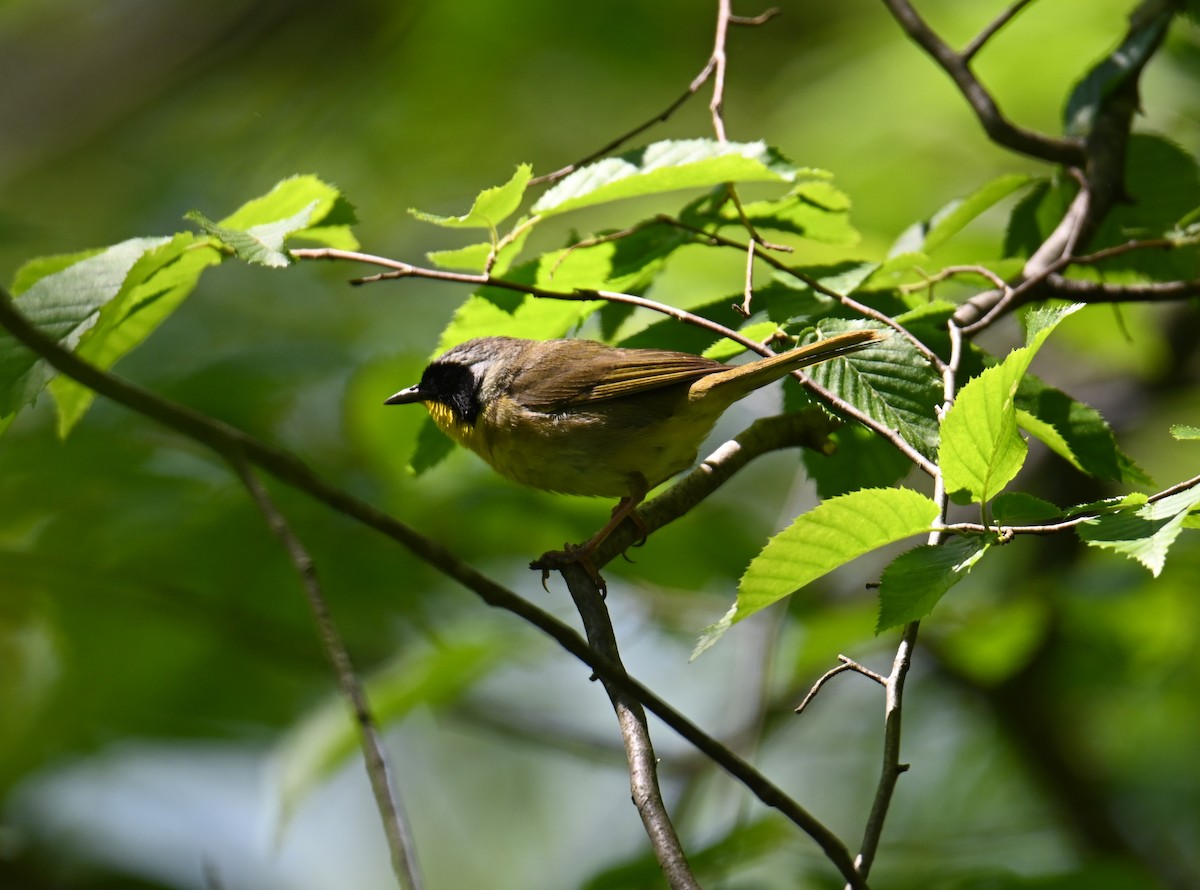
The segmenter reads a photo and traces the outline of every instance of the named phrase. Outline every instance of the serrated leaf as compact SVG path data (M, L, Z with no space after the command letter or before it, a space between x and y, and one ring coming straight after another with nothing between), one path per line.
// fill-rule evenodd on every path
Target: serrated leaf
M442 705L458 697L513 651L510 640L491 634L465 634L458 632L451 641L416 654L408 654L366 679L365 687L379 725L386 725L403 717L417 707ZM358 753L360 730L341 697L332 697L302 719L285 738L279 750L277 766L281 815L278 828L281 833L301 802L322 782Z
M984 371L965 385L942 421L938 460L947 492L958 503L976 502L985 503L997 495L1018 473L1027 453L1027 445L1018 432L1015 399L1019 384L1036 352L1061 320L1081 307L1077 305L1058 309L1037 310L1026 315L1027 345L1012 351L1002 362Z
M205 241L190 233L181 233L166 244L146 252L129 272L117 296L100 309L96 323L82 336L76 351L79 356L102 370L108 370L121 358L145 340L194 290L204 269L221 262L221 254ZM58 407L58 433L64 439L94 399L94 392L69 378L58 376L48 384Z
M937 504L920 493L903 488L861 490L822 502L811 511L798 517L789 527L772 538L750 564L740 583L736 603L721 620L704 631L693 653L694 658L715 643L733 624L798 591L808 584L851 560L881 547L930 530L939 513Z
M483 242L456 249L430 252L426 255L436 267L481 273L486 270L488 260L494 248L492 242ZM512 263L522 250L533 227L525 226L516 231L515 236L503 243L496 252L490 274L494 276L502 276L508 271Z
M1175 424L1170 427L1170 432L1173 437L1179 440L1200 440L1200 427L1180 424Z
M1023 525L1046 522L1061 516L1062 512L1058 507L1051 503L1023 492L1004 492L997 496L992 502L992 511L995 521L1002 525Z
M1168 551L1187 521L1189 512L1200 504L1200 484L1152 502L1128 505L1077 525L1078 536L1088 545L1113 551L1138 561L1156 577L1162 572Z
M1145 476L1118 446L1115 435L1100 413L1089 406L1046 384L1034 375L1027 374L1021 381L1016 394L1017 422L1020 427L1037 438L1081 471L1096 478L1145 485Z
M61 267L52 262L40 266L45 270L55 270L31 283L23 295L15 300L16 306L37 329L64 348L73 351L87 331L95 324L102 307L121 293L130 271L146 253L169 242L168 238L140 238L125 241ZM22 345L6 331L0 329L0 417L10 416L26 405L32 403L57 372Z
M195 209L184 216L244 261L276 268L288 265L292 259L283 248L284 242L294 237L352 250L358 246L349 228L355 221L353 208L335 187L312 175L297 175L281 181L267 194L247 202L227 217L216 223Z
M954 537L940 545L921 545L900 555L883 571L879 591L880 604L876 633L919 620L928 615L945 593L965 576L989 548L989 542L981 536Z
M418 220L449 228L481 228L493 231L519 207L532 175L532 167L528 164L520 164L509 181L502 185L485 189L478 194L470 210L465 214L458 216L444 216L410 208L409 213Z
M858 243L860 236L850 223L848 214L850 203L848 196L827 181L816 180L798 184L785 197L775 200L750 202L743 205L745 217L755 229L787 232L824 243L851 246ZM723 202L718 211L720 222L727 225L744 225L742 215L731 202Z
M533 212L545 216L622 199L690 188L709 188L729 182L792 182L803 172L809 175L820 175L820 171L801 171L779 153L762 142L744 143L724 142L708 139L662 141L615 157L602 159L575 171L545 193L534 205Z
M826 362L807 371L813 381L883 425L898 432L904 440L927 457L936 453L938 432L935 409L941 398L941 382L928 363L904 337L893 336L857 353L846 361ZM863 324L839 319L825 319L816 326L826 336L845 330L861 328Z
M920 249L927 253L934 251L986 211L1015 192L1034 181L1034 177L1024 174L1006 174L990 181L966 197L953 201L938 211L925 227L924 236L920 244L907 246L906 250Z
M345 200L337 188L311 175L296 175L280 181L266 194L245 203L235 211L217 223L222 227L244 231L258 226L269 225L307 210L312 224L324 223L346 225L354 222L353 208Z
M284 242L288 236L307 228L317 205L315 200L290 217L258 225L242 230L220 225L194 210L185 214L185 219L194 223L203 231L232 251L236 257L246 262L274 268L283 268L292 262L291 256L283 250Z

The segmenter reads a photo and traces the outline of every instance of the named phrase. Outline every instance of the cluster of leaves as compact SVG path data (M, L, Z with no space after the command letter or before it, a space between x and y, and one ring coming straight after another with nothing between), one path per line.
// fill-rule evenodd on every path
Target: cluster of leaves
M796 267L773 262L773 278L755 288L747 310L740 295L684 308L750 340L813 337L863 325L861 305L890 318L899 334L855 356L815 368L812 378L819 388L895 441L848 432L840 437L849 461L874 470L851 481L840 461L808 460L808 467L826 500L771 540L748 567L730 613L706 631L697 652L712 644L728 627L865 553L941 527L940 505L922 493L895 485L911 472L910 459L896 459L896 447L940 473L945 490L956 503L978 505L982 523L941 546L921 545L900 555L882 574L878 631L920 618L996 544L1029 525L1071 520L1084 542L1135 558L1157 575L1170 546L1200 501L1200 486L1151 501L1144 494L1065 509L1008 488L1028 456L1024 434L1037 438L1076 469L1101 479L1143 485L1150 482L1119 449L1110 428L1095 410L1028 374L1031 360L1059 323L1078 306L1028 312L1025 345L998 359L971 345L959 358L954 404L940 417L945 381L928 356L951 361L947 324L957 305L903 286L932 263L930 255L975 219L1019 191L1025 195L1012 209L1007 246L1014 255L1033 242L1067 196L1068 185L1014 174L995 180L904 233L886 261ZM507 183L481 192L468 212L455 217L412 211L417 218L451 229L484 230L487 239L430 255L431 269L408 271L437 278L440 270L466 271L481 283L444 330L439 350L484 333L547 339L572 334L594 317L603 338L625 345L692 350L725 360L745 347L708 329L636 315L631 304L606 300L605 293L645 294L683 246L748 249L724 233L767 232L848 247L858 238L848 219L849 201L824 171L797 167L763 143L740 144L698 139L662 142L585 166L560 180L503 230L527 198L533 171L522 164ZM336 189L310 176L296 176L218 222L189 212L200 232L129 240L105 249L32 261L20 270L13 285L17 305L45 335L105 370L148 336L194 289L203 270L230 257L272 268L294 262L285 242L296 238L343 250L355 249L352 208ZM673 215L663 214L517 262L534 228L561 214L631 198L649 199L683 189L705 190ZM48 387L58 406L60 434L67 435L93 397L6 334L0 334L0 424ZM1188 176L1150 177L1135 218L1117 221L1110 238L1186 227L1200 198L1195 162L1163 141L1145 137L1134 146L1177 172L1186 159ZM450 446L427 431L412 459L418 469L434 465ZM779 197L742 204L732 188L764 182L785 190ZM1013 258L988 264L996 275L1011 271ZM1163 269L1124 264L1127 274L1161 273Z

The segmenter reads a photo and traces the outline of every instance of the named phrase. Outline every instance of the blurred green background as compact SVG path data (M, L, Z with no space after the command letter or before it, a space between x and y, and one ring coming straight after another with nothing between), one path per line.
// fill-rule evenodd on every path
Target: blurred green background
M67 442L58 442L47 403L19 418L0 446L0 888L392 887L369 792L355 761L326 775L305 765L304 744L331 735L318 718L333 689L291 569L225 467L202 450L125 411L99 402ZM311 172L337 184L357 207L364 249L406 260L461 243L407 216L407 207L454 214L525 161L541 174L585 155L666 107L702 67L711 47L715 3L444 0L440 3L129 0L9 0L0 4L0 275L7 281L25 259L177 231L192 207L217 219L293 172ZM943 603L926 626L909 699L902 778L873 887L1189 887L1200 881L1199 553L1182 543L1156 582L1137 566L1058 540L1016 543ZM387 734L430 888L655 887L609 707L584 668L505 614L494 614L404 553L285 489L274 493L315 557L339 626L396 717ZM465 288L410 281L349 288L357 268L312 263L283 273L228 264L204 276L199 291L117 372L297 452L328 478L379 504L569 621L569 598L556 584L545 594L525 566L532 555L591 534L609 505L516 489L461 452L420 479L407 476L399 449L419 418L380 407L381 398L414 381ZM873 637L872 565L853 565L774 618L746 623L693 665L686 660L696 633L726 610L745 564L771 533L814 500L793 453L770 456L613 571L609 598L630 669L712 732L728 738L854 845L875 787L882 706L877 689L855 677L837 680L800 719L789 711L840 651L883 668L895 640ZM1048 172L991 147L946 78L904 38L877 0L788 4L766 27L733 29L725 109L731 139L766 139L798 163L828 169L851 198L862 241L849 255L878 259L904 228L1002 171ZM1038 373L1105 412L1130 452L1163 487L1195 473L1195 446L1169 439L1168 423L1198 423L1195 307L1141 308L1121 316L1099 306L1067 324L1066 344ZM979 57L977 68L1012 118L1053 133L1072 81L1120 39L1130 1L1041 0ZM656 738L670 799L691 850L721 841L738 819L768 816L660 726ZM710 857L706 887L836 887L813 846L770 821ZM1145 77L1142 125L1200 154L1200 36L1181 22ZM672 272L653 295L669 302L738 292L741 259ZM952 44L961 45L1004 5L944 1L919 4ZM704 92L644 140L711 133ZM1030 470L1029 489L1084 500L1093 490L1044 460ZM965 256L996 251L1003 220L986 218L953 247ZM765 397L721 425L725 435L778 404Z

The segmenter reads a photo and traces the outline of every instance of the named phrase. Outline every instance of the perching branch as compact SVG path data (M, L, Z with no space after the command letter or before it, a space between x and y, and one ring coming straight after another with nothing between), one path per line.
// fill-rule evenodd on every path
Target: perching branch
M609 682L625 687L637 700L711 760L750 790L762 803L777 810L811 837L854 890L866 890L866 882L857 874L848 849L830 829L740 757L707 734L645 686L608 661L571 628L456 557L450 551L386 513L323 480L296 456L260 441L238 429L159 396L96 367L56 344L31 325L18 310L7 292L0 290L0 326L57 370L111 400L208 447L227 460L234 454L310 497L401 544L418 557L476 594L487 605L507 611L539 629Z

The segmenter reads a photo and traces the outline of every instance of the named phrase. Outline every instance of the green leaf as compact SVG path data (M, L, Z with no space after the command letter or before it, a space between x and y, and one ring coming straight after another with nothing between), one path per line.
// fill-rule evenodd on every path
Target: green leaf
M900 555L883 572L879 589L880 605L876 633L924 618L950 588L962 580L990 547L989 541L980 536L954 537L940 545L921 545Z
M291 177L280 182L267 194L248 202L223 220L216 223L195 209L184 216L244 261L275 268L290 265L291 257L284 249L284 242L291 238L304 238L351 250L357 246L349 227L354 221L353 209L336 188L310 175Z
M444 216L410 208L409 213L418 220L449 228L482 228L495 232L496 228L519 207L532 175L532 167L528 164L520 164L509 181L502 185L486 189L479 193L467 214L456 216Z
M1027 446L1017 429L1015 398L1020 382L1037 350L1061 320L1080 306L1071 306L1054 310L1037 310L1027 315L1027 345L1012 351L1004 361L984 371L964 386L942 421L938 461L947 491L956 502L987 502L1002 490L1020 470L1027 453Z
M802 173L812 176L822 175L820 171L800 170L775 150L761 142L745 143L721 142L709 139L663 141L614 157L603 159L575 171L545 193L534 205L533 212L544 216L622 199L690 188L709 188L729 182L792 182Z
M1170 427L1171 436L1179 440L1200 440L1200 427L1180 424L1175 424Z
M354 209L336 187L310 175L296 175L278 182L269 193L247 202L217 224L222 228L241 231L271 226L283 220L293 218L308 210L308 227L290 233L285 237L300 238L344 249L355 249L359 246L350 229L356 221Z
M436 267L481 273L486 270L488 260L494 248L492 242L483 242L456 249L430 252L426 255ZM495 276L503 276L511 266L513 260L521 253L533 226L525 226L518 229L515 236L503 242L496 253L490 273Z
M311 220L317 202L312 202L293 216L241 230L219 225L195 210L185 213L185 219L195 223L199 228L232 251L236 257L246 262L276 268L285 267L292 262L290 255L283 250L284 241L288 236L306 228Z
M928 532L938 517L938 505L926 496L905 488L861 490L822 502L811 511L798 517L789 527L773 537L750 564L740 583L736 603L721 620L704 631L693 653L693 658L711 646L735 623L798 591L816 579L866 553L911 536Z
M905 338L895 335L855 354L849 360L823 363L807 370L812 380L881 424L899 433L904 440L924 455L931 456L936 452L938 432L935 409L941 398L941 382L928 363ZM816 326L826 336L845 330L861 328L863 323L827 318ZM816 339L815 334L805 338L802 342Z
M784 198L745 203L743 208L746 218L755 229L787 232L827 244L850 246L859 243L860 235L849 222L850 200L845 194L827 181L815 180L798 184ZM717 219L724 225L744 225L742 216L731 202L722 202L717 211Z
M488 633L459 632L437 647L406 655L366 679L366 691L380 726L402 719L417 707L442 705L459 697L513 651L510 638ZM279 754L280 833L309 793L350 759L359 756L359 728L341 697L331 697L305 717L284 739Z
M992 505L993 516L996 522L1003 525L1023 525L1046 522L1060 517L1063 513L1058 507L1051 503L1023 492L1003 492L995 498Z
M117 296L101 308L96 323L81 337L76 353L103 371L109 369L121 358L145 340L194 290L204 269L221 262L221 254L205 241L190 233L180 233L168 243L146 252L129 272ZM60 375L50 382L50 388L58 407L59 416L58 433L64 439L94 399L94 391Z
M169 242L167 238L132 239L91 254L62 267L53 261L39 265L42 270L55 270L30 283L24 294L15 300L16 306L35 327L63 348L73 351L86 333L96 322L101 309L123 291L130 271L146 253ZM10 416L26 405L32 403L57 372L18 342L6 331L0 330L0 417Z
M978 217L1005 198L1034 181L1034 176L1013 173L1001 176L985 184L965 198L953 201L937 212L927 225L922 243L918 247L927 253L934 251ZM909 250L915 249L910 245Z
M736 357L746 351L746 347L735 341L725 338L721 338L702 352L703 357L724 362ZM763 341L779 330L778 326L772 321L766 321L745 326L738 331L750 340Z
M1133 484L1147 484L1145 474L1118 447L1114 433L1098 411L1046 384L1034 375L1027 374L1020 382L1015 398L1017 423L1024 430L1037 438L1082 472L1100 479L1127 482Z
M1076 528L1080 538L1091 546L1113 551L1136 560L1144 566L1156 577L1161 573L1169 549L1183 527L1190 511L1200 504L1200 485L1196 485L1155 501L1139 504L1130 504L1082 523Z

